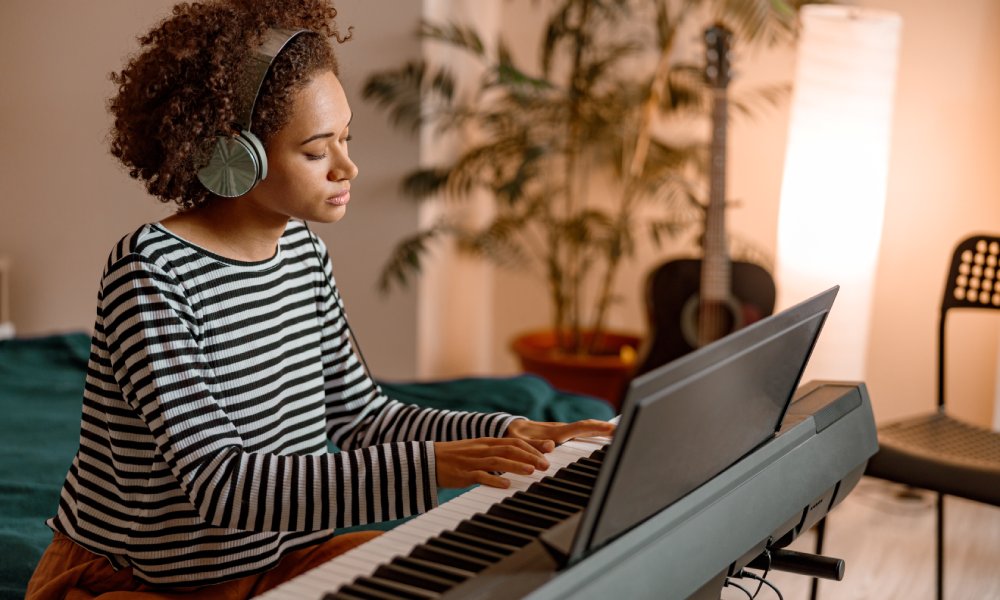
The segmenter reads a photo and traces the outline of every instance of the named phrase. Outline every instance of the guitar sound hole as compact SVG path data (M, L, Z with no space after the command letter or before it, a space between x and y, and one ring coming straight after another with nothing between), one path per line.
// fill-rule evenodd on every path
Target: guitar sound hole
M699 293L691 296L685 304L681 317L681 329L686 342L693 348L698 348L719 339L743 326L742 310L740 304L736 299L731 297L720 301L702 301Z

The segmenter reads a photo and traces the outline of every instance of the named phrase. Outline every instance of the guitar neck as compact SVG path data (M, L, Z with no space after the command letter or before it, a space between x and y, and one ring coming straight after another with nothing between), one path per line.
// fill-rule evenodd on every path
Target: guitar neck
M725 216L726 192L725 188L727 112L728 105L724 88L713 88L714 100L713 104L709 191L709 201L706 209L703 248L703 266L701 276L701 298L707 301L722 301L729 297L731 280L731 268L726 231Z

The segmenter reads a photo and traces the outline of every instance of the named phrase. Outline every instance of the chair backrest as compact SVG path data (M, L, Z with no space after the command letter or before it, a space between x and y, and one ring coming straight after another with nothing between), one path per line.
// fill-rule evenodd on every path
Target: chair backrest
M938 344L938 405L940 411L944 405L945 371L945 324L947 312L952 308L1000 309L1000 236L985 234L976 234L968 237L959 243L954 251L948 276L944 288L939 321Z

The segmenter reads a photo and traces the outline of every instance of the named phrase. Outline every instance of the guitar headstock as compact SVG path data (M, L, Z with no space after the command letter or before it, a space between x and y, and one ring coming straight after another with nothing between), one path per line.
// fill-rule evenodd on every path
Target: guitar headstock
M706 46L706 79L713 88L724 89L729 83L731 79L731 72L730 55L732 36L732 32L723 25L718 23L706 29L704 35Z

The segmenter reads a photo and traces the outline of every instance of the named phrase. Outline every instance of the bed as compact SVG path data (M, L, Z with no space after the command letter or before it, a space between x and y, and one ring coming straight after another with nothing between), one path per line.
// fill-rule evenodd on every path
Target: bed
M43 521L54 513L63 479L77 447L83 383L90 346L89 336L81 331L57 335L0 341L0 548L0 600L21 599L28 579L52 535ZM429 382L379 382L388 394L401 400L424 406L489 412L504 411L543 421L570 421L587 418L610 419L615 412L604 400L555 390L546 381L534 376L522 375L508 378L468 378ZM441 501L447 501L465 490L447 490L441 493ZM380 524L375 528L386 529L398 525L400 521Z

